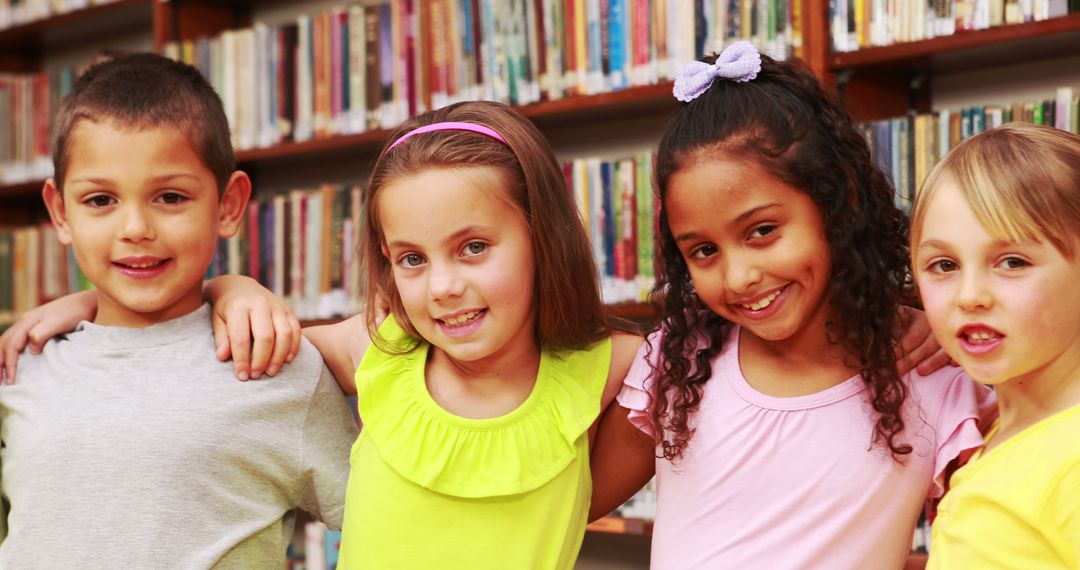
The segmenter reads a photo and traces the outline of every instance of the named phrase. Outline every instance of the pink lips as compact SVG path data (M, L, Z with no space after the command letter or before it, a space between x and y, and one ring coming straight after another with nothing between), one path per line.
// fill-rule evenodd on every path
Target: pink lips
M171 262L171 258L161 258L145 256L139 256L137 257L129 257L113 260L113 266L123 274L129 277L137 279L151 279L163 273Z
M989 353L1002 345L1005 337L1005 335L988 326L978 323L962 326L957 335L961 348L967 353L978 356ZM988 339L982 339L975 341L971 336L978 333L985 333L992 336Z

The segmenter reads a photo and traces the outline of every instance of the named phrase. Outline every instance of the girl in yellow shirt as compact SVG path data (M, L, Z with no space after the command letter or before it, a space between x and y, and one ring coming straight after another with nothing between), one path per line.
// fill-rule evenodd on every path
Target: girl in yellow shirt
M1049 127L1012 123L972 137L953 150L930 174L914 206L912 229L913 268L927 314L940 344L977 380L995 387L1001 416L987 435L987 446L953 476L951 488L940 505L931 540L930 568L1077 568L1080 564L1080 413L1080 227L1080 136Z
M640 337L612 332L606 323L591 246L554 155L536 127L504 104L471 101L440 109L406 122L392 134L371 175L363 209L361 254L368 308L389 302L390 314L380 326L372 312L336 324L305 330L339 379L354 377L363 430L352 450L340 563L342 568L572 568L583 537L590 497L589 443L599 411L611 402L641 342Z

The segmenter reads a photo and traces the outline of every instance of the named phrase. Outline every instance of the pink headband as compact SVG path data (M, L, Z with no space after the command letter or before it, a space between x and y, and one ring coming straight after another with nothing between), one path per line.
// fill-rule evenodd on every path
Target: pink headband
M449 130L454 130L469 131L481 134L495 139L504 144L508 144L504 138L496 131L488 127L474 123L462 122L440 122L419 127L407 133L396 140L387 148L386 152L388 152L406 140L415 135L430 132Z

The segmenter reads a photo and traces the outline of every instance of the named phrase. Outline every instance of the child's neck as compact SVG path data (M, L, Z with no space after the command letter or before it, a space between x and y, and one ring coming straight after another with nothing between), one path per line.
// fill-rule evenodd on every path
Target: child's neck
M175 301L152 311L140 311L132 309L127 305L116 301L106 294L99 294L98 308L93 323L102 326L111 326L129 328L146 328L176 319L187 315L201 308L204 303L200 283L198 288L194 288Z
M858 369L848 365L854 359L847 357L841 346L828 342L823 319L819 326L806 326L801 333L780 341L772 341L760 338L743 328L740 338L739 359L743 374L749 384L756 390L766 395L776 397L796 397L816 393L839 384L858 373Z
M988 451L1015 435L1045 419L1080 404L1080 351L1070 351L1045 367L995 386L1000 415L997 434L987 445Z
M432 346L425 374L428 391L432 398L446 411L465 418L480 419L498 417L513 411L526 401L531 394L536 382L541 356L539 344L533 341L518 343L484 359L468 362L455 359L441 349Z

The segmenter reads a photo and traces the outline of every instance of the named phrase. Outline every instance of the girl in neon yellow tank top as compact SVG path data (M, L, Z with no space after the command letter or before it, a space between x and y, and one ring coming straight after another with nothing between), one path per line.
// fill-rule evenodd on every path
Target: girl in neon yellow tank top
M638 336L612 332L606 323L589 241L556 159L536 127L505 105L470 101L410 119L391 136L372 173L365 198L361 256L369 308L389 302L390 314L380 325L373 314L360 315L334 325L305 330L338 378L354 378L363 431L352 449L340 568L572 568L582 541L590 501L589 444L599 412L611 402L642 340Z

